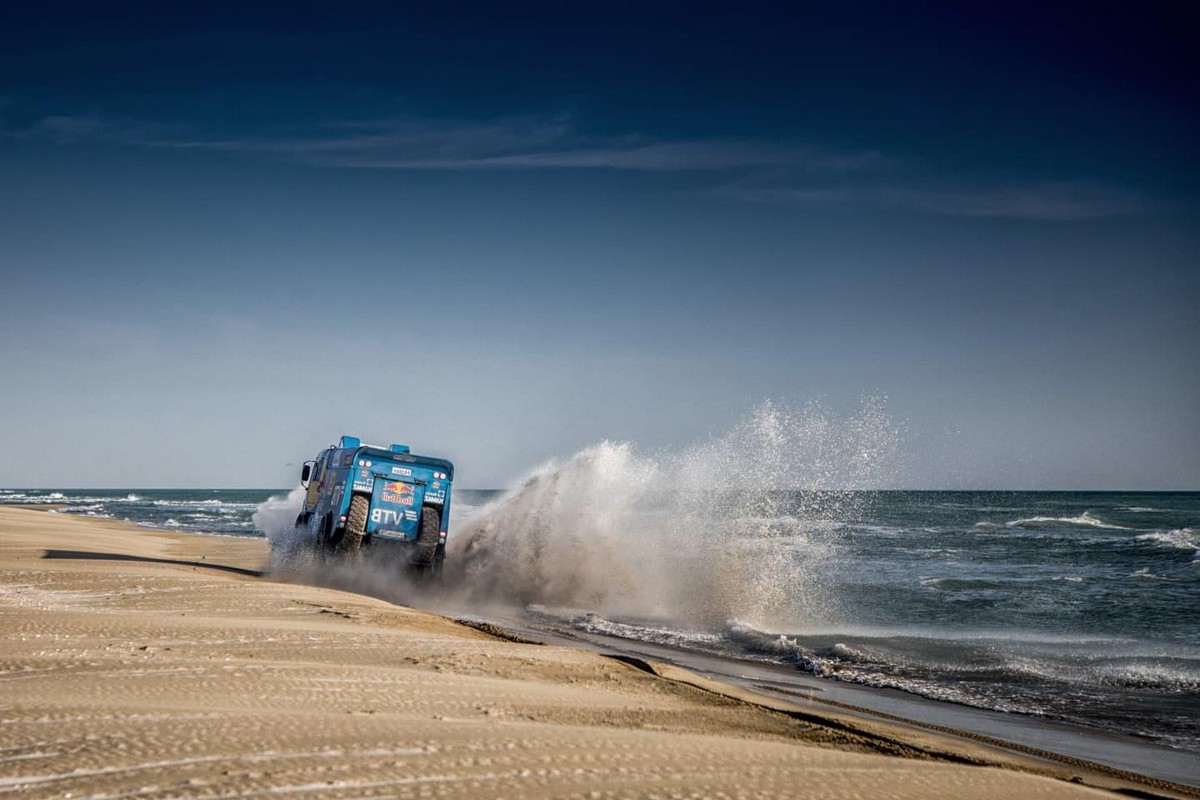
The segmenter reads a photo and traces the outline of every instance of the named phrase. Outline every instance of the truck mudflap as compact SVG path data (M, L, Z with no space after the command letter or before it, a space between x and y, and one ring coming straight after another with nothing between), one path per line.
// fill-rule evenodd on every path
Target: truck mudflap
M380 477L375 477L366 528L367 533L375 537L394 540L414 541L419 537L420 518L425 492L425 484L420 482L409 482Z

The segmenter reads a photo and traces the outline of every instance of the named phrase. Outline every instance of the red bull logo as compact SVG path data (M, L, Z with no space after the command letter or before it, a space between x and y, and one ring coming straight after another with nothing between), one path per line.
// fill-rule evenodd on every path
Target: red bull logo
M414 490L412 486L406 483L400 482L391 482L383 485L381 495L381 499L383 502L397 505L412 506L414 502Z

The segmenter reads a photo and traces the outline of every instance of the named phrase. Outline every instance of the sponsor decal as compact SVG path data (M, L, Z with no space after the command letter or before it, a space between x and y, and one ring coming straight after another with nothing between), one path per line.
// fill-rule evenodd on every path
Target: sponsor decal
M365 489L369 491L373 488L373 479L370 471L362 468L354 479L353 483L354 489Z
M411 485L401 482L383 484L381 498L383 502L399 505L410 506L414 505L414 491Z
M391 474L395 476L401 476L408 477L412 476L412 470L408 468L398 467L393 466L391 469Z
M390 509L376 508L371 511L371 521L377 524L397 526L401 524L403 518L404 512Z

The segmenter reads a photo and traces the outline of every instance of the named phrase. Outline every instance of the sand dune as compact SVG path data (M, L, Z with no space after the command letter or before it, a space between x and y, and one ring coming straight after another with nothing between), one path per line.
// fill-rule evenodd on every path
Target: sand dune
M119 523L0 507L0 797L191 798L356 797L631 797L1014 798L1115 796L1096 787L1126 787L1113 776L1043 764L884 723L859 724L764 707L674 668L645 669L583 650L509 642L441 617L338 591L278 582L256 575L268 555L260 540L166 534ZM1069 783L1075 774L1091 786Z

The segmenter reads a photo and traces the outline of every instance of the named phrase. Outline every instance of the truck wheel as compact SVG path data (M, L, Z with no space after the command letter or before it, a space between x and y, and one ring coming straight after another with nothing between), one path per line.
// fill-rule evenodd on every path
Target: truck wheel
M364 538L370 503L369 497L361 495L353 495L348 512L343 541L344 549L351 553L360 549Z
M419 532L415 552L412 563L419 568L433 573L437 565L437 553L439 544L440 528L440 514L434 506L424 505L421 512Z

